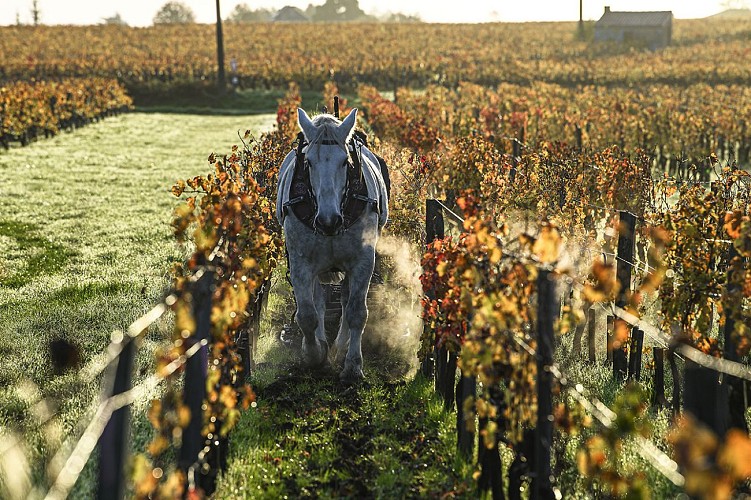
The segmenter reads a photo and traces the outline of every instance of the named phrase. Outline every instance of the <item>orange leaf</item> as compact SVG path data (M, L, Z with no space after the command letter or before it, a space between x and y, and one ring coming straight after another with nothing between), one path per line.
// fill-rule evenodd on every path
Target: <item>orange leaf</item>
M718 455L718 461L721 466L730 472L733 478L737 480L742 480L751 477L751 440L747 434L737 429L731 429L727 434L725 443Z
M167 449L169 445L169 441L165 437L161 435L157 435L148 446L147 450L152 457L158 456Z
M621 348L625 345L629 338L630 334L630 329L628 323L620 319L616 318L614 322L614 330L610 345L608 345L608 350L613 350Z
M724 228L730 237L730 238L735 239L739 238L741 234L741 225L744 218L742 212L738 210L731 212L726 212L724 219Z

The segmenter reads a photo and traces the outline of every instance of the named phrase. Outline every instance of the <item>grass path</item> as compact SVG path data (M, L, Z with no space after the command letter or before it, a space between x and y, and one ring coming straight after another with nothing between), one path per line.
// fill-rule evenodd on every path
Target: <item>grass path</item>
M23 147L0 152L0 361L0 432L10 429L22 433L29 444L28 452L31 463L39 463L75 427L88 404L96 398L100 382L77 384L73 375L52 367L49 342L62 338L79 348L80 365L105 348L114 329L123 329L152 305L164 291L171 263L183 259L183 252L174 242L169 224L176 201L168 191L174 181L207 172L209 152L227 152L232 144L238 143L237 131L270 129L275 116L208 116L130 113ZM58 400L59 416L41 433L30 408L35 391ZM147 347L138 362L146 368L152 360ZM148 334L147 343L153 344L163 337L158 331ZM158 326L163 330L169 327L166 321ZM23 380L25 390L17 390Z
M421 378L414 380L392 380L375 368L366 370L367 382L360 386L346 387L339 383L336 372L311 373L294 367L289 374L276 377L272 383L254 383L258 396L258 409L244 414L230 441L229 467L220 482L215 498L384 498L431 498L474 497L471 468L455 455L455 425L435 394L431 382Z
M443 403L434 391L432 381L412 376L416 363L416 348L405 343L403 325L395 311L408 302L407 295L387 288L369 299L370 314L363 341L365 382L351 387L339 383L338 370L328 367L318 371L307 370L299 364L300 338L288 345L277 339L282 326L290 321L294 309L289 286L284 277L284 269L277 269L263 320L257 359L259 363L250 380L257 397L255 410L244 412L230 439L227 471L220 477L214 497L223 499L344 498L475 498L477 494L472 476L473 467L456 455L456 415L443 410Z

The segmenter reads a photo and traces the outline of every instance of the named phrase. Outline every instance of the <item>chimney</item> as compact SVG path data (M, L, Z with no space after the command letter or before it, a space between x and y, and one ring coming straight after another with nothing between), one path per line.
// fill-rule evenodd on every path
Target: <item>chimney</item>
M605 6L604 9L605 13L609 13L611 10L610 6Z

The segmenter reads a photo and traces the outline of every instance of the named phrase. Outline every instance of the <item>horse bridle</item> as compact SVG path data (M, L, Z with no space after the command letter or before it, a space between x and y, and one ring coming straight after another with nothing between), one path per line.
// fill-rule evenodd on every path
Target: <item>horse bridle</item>
M362 202L376 206L378 201L363 194L364 181L362 167L362 143L354 137L347 143L348 155L346 182L340 208L340 212L345 222L336 234L343 234L351 224L347 224L348 220L353 223L359 217L352 217L347 208L354 202ZM309 175L311 164L304 152L304 148L307 144L302 133L300 133L297 140L296 157L296 169L302 176L306 184L307 192L288 201L284 204L285 208L307 201L310 202L313 214L317 213L318 205L315 193L312 188ZM334 146L340 146L339 142L329 139L319 141L319 145ZM324 234L317 228L314 216L308 225L318 234ZM359 178L355 178L354 172L359 172Z

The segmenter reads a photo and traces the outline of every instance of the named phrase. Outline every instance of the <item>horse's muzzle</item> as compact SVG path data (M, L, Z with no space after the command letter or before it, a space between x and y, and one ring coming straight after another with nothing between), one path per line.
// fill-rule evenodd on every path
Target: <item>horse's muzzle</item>
M331 236L337 234L343 226L344 220L340 214L336 214L331 217L325 217L318 213L314 221L314 225L315 229L328 236Z

